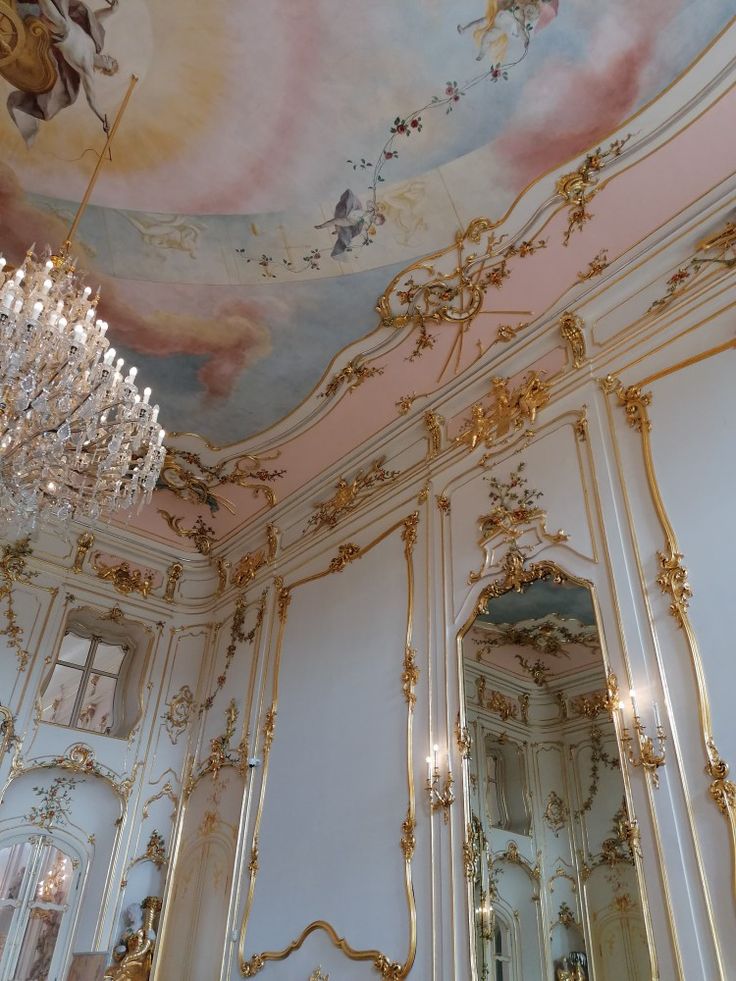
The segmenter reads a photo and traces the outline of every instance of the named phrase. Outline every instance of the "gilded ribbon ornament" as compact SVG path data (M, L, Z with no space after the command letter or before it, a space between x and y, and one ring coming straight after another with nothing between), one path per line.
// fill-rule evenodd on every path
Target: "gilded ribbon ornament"
M275 579L275 598L278 623L271 704L265 716L262 735L264 765L257 803L253 834L254 848L248 869L249 879L238 949L240 973L245 977L254 977L271 961L284 960L301 947L307 938L315 931L324 931L335 946L351 960L371 962L375 970L381 977L398 980L407 977L414 965L417 941L416 906L413 886L411 865L416 845L416 807L413 771L413 719L416 700L415 687L419 674L413 646L414 592L413 550L417 540L419 512L414 512L391 527L363 548L351 542L339 547L338 554L323 571L305 577L287 586L281 576ZM284 635L291 596L294 589L343 570L347 564L362 556L399 530L403 544L407 578L407 610L404 655L400 680L407 708L406 725L406 753L405 757L408 803L398 842L403 857L405 890L409 922L408 950L404 962L395 961L378 949L356 949L325 920L316 920L308 924L297 938L280 950L259 952L246 957L245 947L248 923L253 904L256 880L259 873L258 846L269 768L270 752L275 735L275 726L278 707L279 674Z
M736 895L736 785L729 777L730 766L720 755L714 739L706 678L698 643L688 612L688 606L692 591L687 582L687 574L674 530L664 505L656 476L651 445L651 421L647 412L652 400L651 393L642 391L640 386L624 386L620 379L610 375L601 380L601 387L606 394L615 396L620 407L624 409L629 425L640 433L645 471L652 501L665 539L664 550L656 553L661 571L656 581L663 592L669 593L671 601L669 611L684 634L689 648L695 676L702 734L706 758L705 772L710 779L708 793L728 822L732 847L732 874L734 894Z

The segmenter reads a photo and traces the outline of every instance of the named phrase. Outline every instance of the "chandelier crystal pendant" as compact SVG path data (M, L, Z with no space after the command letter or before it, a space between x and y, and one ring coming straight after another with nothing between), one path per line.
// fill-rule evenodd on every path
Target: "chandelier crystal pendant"
M106 338L108 324L96 316L98 298L79 278L68 250L102 163L137 78L133 77L63 248L37 258L31 247L19 269L5 272L6 261L0 255L0 522L16 532L33 530L39 518L96 519L137 505L141 508L153 493L165 455L164 432L157 421L159 406L150 404L151 389L145 387L141 397L135 383L137 368L127 369Z

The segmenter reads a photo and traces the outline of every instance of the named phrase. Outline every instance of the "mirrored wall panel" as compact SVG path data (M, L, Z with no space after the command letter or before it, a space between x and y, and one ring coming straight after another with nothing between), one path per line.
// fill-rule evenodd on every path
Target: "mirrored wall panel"
M489 599L461 638L465 723L472 741L466 769L468 801L475 967L477 981L646 981L652 976L634 849L638 847L628 813L613 717L616 701L607 678L592 596L586 584L553 574Z

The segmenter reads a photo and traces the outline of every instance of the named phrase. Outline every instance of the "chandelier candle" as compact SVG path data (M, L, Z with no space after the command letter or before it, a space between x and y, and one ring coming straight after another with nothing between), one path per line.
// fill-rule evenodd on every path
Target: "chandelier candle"
M6 260L0 256L0 520L14 532L31 530L39 517L96 519L146 502L155 487L165 455L163 430L157 422L159 407L150 405L151 389L145 388L141 397L135 383L136 367L124 372L124 363L106 338L108 324L96 316L98 296L80 280L69 252L71 241L136 80L133 77L63 247L55 254L49 249L38 259L31 247L19 269L5 273Z

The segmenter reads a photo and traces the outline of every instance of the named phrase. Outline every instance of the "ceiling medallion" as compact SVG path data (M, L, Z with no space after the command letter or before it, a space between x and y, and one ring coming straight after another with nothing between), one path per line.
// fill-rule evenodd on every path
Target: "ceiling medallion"
M115 352L106 337L107 323L96 317L99 296L81 282L69 248L137 78L133 76L63 246L55 254L48 250L38 259L31 246L18 270L3 271L7 262L0 256L0 339L3 355L0 377L0 523L12 527L13 531L32 529L39 518L53 517L63 521L73 518L95 519L138 504L142 506L154 490L165 454L163 431L157 421L158 406L150 406L151 389L145 388L141 397L135 384L136 367L123 374L123 358L115 359Z

